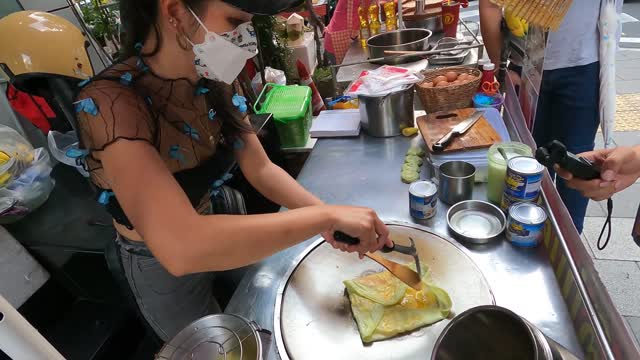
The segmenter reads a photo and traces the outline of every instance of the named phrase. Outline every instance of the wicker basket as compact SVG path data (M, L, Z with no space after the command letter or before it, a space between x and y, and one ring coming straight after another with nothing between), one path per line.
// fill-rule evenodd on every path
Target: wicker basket
M441 111L446 111L464 108L472 107L472 98L479 88L481 79L481 73L478 69L466 67L449 67L445 68L422 72L425 78L424 81L416 85L417 94L427 113L431 113ZM444 75L449 71L453 71L460 74L464 73L472 75L477 78L463 85L451 85L444 87L434 87L430 88L422 86L424 83L433 81L437 76Z

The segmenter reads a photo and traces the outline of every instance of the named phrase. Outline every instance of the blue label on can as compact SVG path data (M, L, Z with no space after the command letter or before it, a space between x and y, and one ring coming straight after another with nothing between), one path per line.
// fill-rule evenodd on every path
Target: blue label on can
M434 216L435 214L437 202L437 194L432 195L428 196L417 196L410 193L409 195L410 203L410 213L412 217L419 219L428 219Z
M525 247L537 247L542 240L544 235L544 222L537 224L525 224L510 217L509 217L506 234L507 240L516 246Z
M540 190L542 178L542 173L532 174L527 174L527 175L518 173L508 168L505 180L505 193L511 197L523 201L528 201L536 199L538 197Z

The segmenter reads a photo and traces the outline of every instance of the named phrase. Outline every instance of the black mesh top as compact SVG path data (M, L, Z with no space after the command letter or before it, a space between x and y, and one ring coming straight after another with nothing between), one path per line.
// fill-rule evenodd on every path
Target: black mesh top
M176 178L189 197L195 208L213 191L230 177L216 168L214 155L228 144L236 148L244 145L238 137L226 136L225 118L243 116L240 110L246 111L243 98L234 91L236 87L206 80L193 84L187 79L168 80L154 74L141 57L133 57L112 66L83 85L75 103L81 143L84 152L83 162L90 174L92 182L100 189L99 201L104 204L117 222L128 227L132 227L119 205L104 174L100 160L94 155L120 139L147 142L157 150L168 169Z

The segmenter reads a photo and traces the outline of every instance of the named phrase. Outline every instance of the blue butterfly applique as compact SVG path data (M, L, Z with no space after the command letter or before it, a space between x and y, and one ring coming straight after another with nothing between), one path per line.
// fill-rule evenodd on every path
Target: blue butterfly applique
M208 93L209 93L210 89L207 88L202 86L198 86L196 89L195 94L198 95L202 95Z
M178 161L182 164L185 160L184 155L180 146L178 145L172 145L169 150L169 156L173 159Z
M201 140L200 139L200 136L198 130L186 123L184 125L184 129L183 129L185 134L190 136L193 139L197 141Z
M128 86L130 85L133 78L132 74L129 72L125 72L120 78L120 83L126 86Z
M104 190L99 196L98 201L98 202L103 205L107 205L109 202L111 197L113 197L116 195L111 191Z
M143 71L147 71L149 69L148 67L141 57L140 56L137 60L136 64L139 69Z
M244 96L241 96L237 94L234 94L232 98L232 102L234 106L236 106L241 113L246 113L248 109L246 104L247 100Z
M83 150L76 148L69 148L65 153L66 156L73 159L76 159L84 157L88 154L88 151L87 150Z
M96 105L92 98L86 98L81 100L74 103L76 113L85 112L91 115L95 116L98 114L98 110Z
M214 120L217 113L214 109L210 109L208 113L208 116L209 120L213 121Z

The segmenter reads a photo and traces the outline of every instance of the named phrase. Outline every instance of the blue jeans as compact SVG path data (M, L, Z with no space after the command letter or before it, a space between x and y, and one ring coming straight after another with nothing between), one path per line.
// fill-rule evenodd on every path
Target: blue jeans
M542 146L553 140L558 140L566 145L568 151L576 154L593 150L595 137L599 124L599 62L588 65L544 71L542 79L533 132L533 136L538 146ZM564 180L556 178L556 187L572 218L574 224L579 233L582 233L586 210L589 200L576 191L568 188Z

